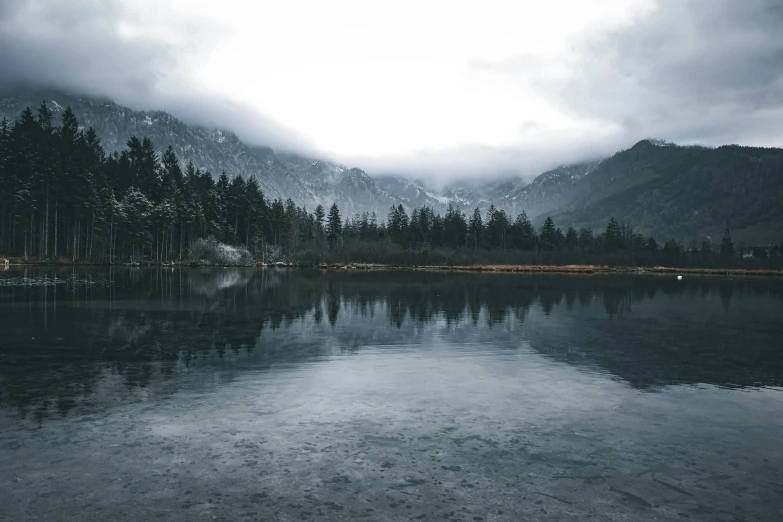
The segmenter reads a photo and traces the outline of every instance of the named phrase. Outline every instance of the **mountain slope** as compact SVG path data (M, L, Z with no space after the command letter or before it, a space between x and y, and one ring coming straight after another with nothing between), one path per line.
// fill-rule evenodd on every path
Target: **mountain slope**
M160 111L135 111L107 100L72 95L55 91L26 91L0 96L0 118L15 119L28 105L35 111L42 101L46 101L58 122L64 107L71 106L81 126L93 128L101 139L105 150L110 153L122 150L130 136L149 137L160 154L170 145L183 163L192 161L195 166L208 170L218 176L223 169L230 175L239 175L245 177L255 174L266 194L273 198L281 197L290 192L297 192L296 188L285 186L282 178L283 170L271 150L262 148L254 149L246 145L232 132L214 129L205 129L189 126L166 112Z
M182 163L192 162L196 167L208 170L217 177L223 170L230 176L238 175L245 178L255 175L263 192L270 199L292 199L298 204L312 208L319 203L327 207L336 202L345 213L379 210L385 211L399 200L377 187L374 180L361 171L352 172L344 167L314 159L278 154L269 147L251 147L240 140L233 132L217 129L207 129L188 125L168 113L161 111L136 111L107 100L68 94L57 91L23 91L0 94L0 118L16 119L28 105L35 111L42 101L46 101L57 121L65 107L70 106L83 127L92 127L101 139L107 153L122 151L131 135L150 137L160 155L170 145ZM339 172L339 176L326 174Z
M514 183L503 193L499 193L491 201L496 207L505 209L513 215L525 211L530 219L546 215L564 207L575 199L577 195L577 182L597 168L600 162L593 162L573 165L564 165L543 173L528 184L521 180Z
M631 148L605 160L588 175L581 178L573 186L574 198L551 216L559 226L573 225L602 230L610 216L632 225L640 232L661 238L692 239L707 235L717 240L726 226L731 227L736 239L754 242L778 241L783 234L783 149L724 146L714 149L702 147L684 147L644 140Z
M388 193L393 195L410 208L421 207L425 206L431 208L437 212L441 212L445 211L450 203L457 204L452 198L447 195L439 195L429 190L421 183L398 176L387 176L375 179L379 186Z
M560 227L574 226L602 230L611 216L645 234L688 241L706 235L717 239L728 224L737 239L755 243L781 240L783 233L783 149L730 146L715 148L685 147L654 140L645 140L604 160L557 167L541 174L529 183L521 179L505 179L448 186L441 192L428 189L424 183L400 177L373 178L362 170L319 159L277 152L268 147L250 147L230 131L190 126L164 111L135 111L106 100L40 90L0 94L0 118L16 119L26 106L36 109L44 99L57 117L69 105L83 126L95 128L108 153L122 150L130 136L149 136L160 153L171 145L181 160L219 175L221 171L246 178L254 174L268 199L289 198L311 210L318 204L328 207L336 201L344 218L367 210L384 219L391 205L403 204L409 209L425 205L442 214L450 204L468 213L477 207L484 212L491 205L506 210L512 219L523 210L538 226L550 215Z
M351 168L335 163L292 154L281 153L277 157L303 182L308 194L295 202L307 205L311 209L320 204L327 210L333 202L337 204L344 218L350 217L357 213L373 211L384 217L392 204L406 203L383 189L378 183L360 168Z

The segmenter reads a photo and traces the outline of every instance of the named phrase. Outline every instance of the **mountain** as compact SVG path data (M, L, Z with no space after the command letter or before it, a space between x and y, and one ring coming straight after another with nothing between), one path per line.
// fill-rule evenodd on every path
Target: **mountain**
M655 140L642 140L629 149L618 153L598 164L587 173L575 179L569 188L561 191L563 197L550 214L559 227L581 226L602 230L610 216L631 225L639 232L657 237L689 240L708 236L717 241L727 225L731 228L735 239L753 243L778 242L783 235L783 149L750 147L730 145L713 148L694 146L680 146Z
M363 170L358 168L351 168L332 162L310 158L294 154L281 153L277 156L303 184L307 191L307 195L296 201L299 205L304 204L311 208L319 204L323 205L326 209L335 201L344 217L352 217L355 213L374 212L380 216L385 216L391 204L406 203L390 194Z
M438 212L444 211L450 203L457 204L453 199L447 196L438 195L425 187L423 183L396 176L386 176L375 179L382 189L400 199L402 203L410 208L427 206Z
M132 135L150 137L160 154L170 145L181 160L219 175L221 171L246 178L254 174L268 199L290 199L312 210L318 203L328 208L335 201L344 218L360 212L376 212L380 221L385 218L391 205L403 205L409 209L425 205L442 214L450 204L470 214L476 206L484 212L491 205L506 211L512 219L524 210L538 227L550 215L561 228L572 226L602 231L610 217L633 226L636 231L665 239L697 240L706 235L716 240L728 225L737 240L758 243L781 240L783 232L783 149L730 146L714 148L676 145L658 140L644 140L604 160L562 165L541 174L530 182L517 178L459 183L435 191L423 182L401 176L371 177L367 172L330 161L275 151L268 147L248 146L231 131L190 126L164 111L136 111L107 100L40 90L0 94L0 118L16 119L26 106L37 108L43 99L56 114L70 106L83 126L95 128L107 152L120 151Z
M509 179L448 188L440 196L404 178L380 181L383 186L413 206L425 204L436 209L452 204L469 212L476 207L485 210L491 205L506 211L512 219L523 210L539 228L549 215L563 230L569 226L588 228L596 232L603 231L611 217L631 226L638 232L661 239L698 240L707 235L717 242L728 225L736 241L756 244L777 243L783 236L783 157L783 149L729 145L720 147L682 146L656 139L646 139L606 159L563 165L543 173L528 183L523 179Z
M469 188L457 185L446 188L444 193L444 197L447 197L455 206L459 207L464 211L473 208L481 206L482 208L486 206L486 198L483 198L480 194Z
M560 209L576 198L577 182L589 174L599 166L601 162L592 162L573 165L563 165L537 176L531 183L527 184L523 180L507 183L495 196L490 202L498 208L503 208L514 216L525 210L529 218L533 219L539 216L544 216Z
M219 129L209 129L188 125L165 111L136 111L107 100L73 95L58 91L40 91L36 90L0 94L0 118L16 119L28 105L35 110L43 100L55 114L56 120L65 107L70 105L82 127L92 127L101 139L107 153L122 151L131 135L150 137L160 155L170 145L184 165L191 161L197 168L206 169L217 177L223 170L230 176L238 175L247 178L255 174L265 195L271 199L290 199L311 209L320 204L327 208L336 201L344 216L365 211L383 211L383 216L390 206L402 201L379 188L373 179L360 169L353 169L325 161L293 155L280 154L268 147L253 147L246 144L231 131Z

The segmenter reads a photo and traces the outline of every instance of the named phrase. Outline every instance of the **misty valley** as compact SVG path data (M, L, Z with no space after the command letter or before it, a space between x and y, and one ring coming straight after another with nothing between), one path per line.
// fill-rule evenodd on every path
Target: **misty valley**
M529 180L489 181L471 190L455 185L439 195L408 179L380 176L327 161L245 145L230 131L189 127L165 112L134 111L105 100L48 92L25 91L0 98L0 256L13 264L178 263L250 265L257 261L316 266L324 262L354 262L414 265L565 265L722 268L744 270L783 270L783 150L774 148L680 146L658 140L644 140L605 159L558 167ZM210 250L233 249L231 256L211 255ZM28 98L47 96L27 106Z

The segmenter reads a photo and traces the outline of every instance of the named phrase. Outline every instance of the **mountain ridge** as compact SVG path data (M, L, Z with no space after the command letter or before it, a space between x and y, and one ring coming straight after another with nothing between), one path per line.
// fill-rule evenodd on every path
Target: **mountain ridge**
M34 109L44 100L56 116L69 105L83 128L92 127L100 138L107 153L120 152L132 135L151 138L159 157L170 145L183 165L192 162L198 169L210 171L215 178L225 171L230 176L238 175L246 179L254 175L265 194L272 199L291 199L302 205L312 208L319 204L326 206L336 203L349 214L387 208L402 201L377 187L372 179L362 169L352 169L329 161L307 158L307 162L320 164L323 168L340 174L327 182L323 175L320 179L309 166L298 160L295 154L278 153L268 146L248 146L231 130L208 128L188 125L166 111L129 109L110 100L69 94L61 91L36 91L28 93L0 95L0 116L13 120L28 106ZM309 176L302 178L309 171Z
M170 145L184 165L189 162L218 176L222 172L247 178L255 175L267 198L293 201L308 208L336 203L346 218L362 212L375 212L380 220L385 218L391 205L412 209L425 206L441 214L452 205L469 214L475 208L485 211L491 206L506 211L511 219L523 211L538 226L550 215L558 226L601 230L611 216L643 233L686 240L718 235L727 226L753 241L776 240L783 236L783 209L775 202L783 199L783 149L726 145L714 148L696 145L680 145L655 138L642 139L631 147L600 160L561 165L544 172L530 181L518 177L473 184L447 186L438 192L421 182L401 176L371 176L360 168L288 152L277 152L270 147L246 145L233 131L190 126L165 111L129 109L109 100L45 90L0 94L0 118L15 119L27 105L35 109L44 99L55 114L70 106L83 126L94 128L108 153L120 151L132 135L150 137L159 155Z

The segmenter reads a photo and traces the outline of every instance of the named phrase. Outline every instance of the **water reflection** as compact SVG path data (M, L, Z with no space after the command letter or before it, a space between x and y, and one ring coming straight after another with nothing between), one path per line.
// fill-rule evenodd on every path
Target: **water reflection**
M549 358L589 371L606 373L638 389L651 390L674 384L709 384L734 387L783 386L783 358L780 353L783 288L778 280L690 277L678 282L674 277L484 274L234 269L113 269L82 270L14 269L0 274L0 405L39 422L51 417L65 417L75 406L106 408L134 400L134 390L164 396L185 386L190 388L216 382L230 382L243 373L285 364L298 364L373 347L405 344L428 348L435 333L456 344L472 339L477 350L485 343L511 351L529 348ZM94 393L108 386L122 386L124 394Z

